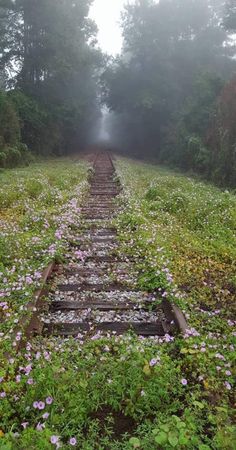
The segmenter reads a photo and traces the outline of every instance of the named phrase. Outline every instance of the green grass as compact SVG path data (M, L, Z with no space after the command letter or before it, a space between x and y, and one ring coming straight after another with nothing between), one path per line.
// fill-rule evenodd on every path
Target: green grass
M0 315L2 319L1 332L6 333L17 323L24 312L24 306L30 299L34 291L39 285L40 275L50 261L54 258L58 258L62 255L65 248L65 241L61 237L60 232L63 227L63 220L65 220L65 229L62 234L65 234L70 219L79 221L79 213L77 209L82 199L87 186L86 180L87 168L84 162L77 163L69 159L55 159L32 165L27 168L1 171L0 178L0 288L1 300L5 303L0 310Z
M234 261L235 257L234 236L236 199L233 195L211 186L154 166L136 163L120 158L116 164L125 189L119 201L123 208L115 221L118 227L122 251L137 257L137 267L140 271L139 284L142 289L156 289L159 297L166 296L181 306L188 316L190 331L183 337L144 340L130 334L122 337L102 338L95 335L91 341L84 343L79 339L36 339L17 356L13 353L0 371L0 450L31 450L60 448L67 449L74 447L83 450L131 450L137 448L144 450L234 450L236 446L236 430L234 424L235 353L236 337L234 325L235 279ZM23 184L20 197L2 209L4 216L3 226L8 230L6 242L9 247L5 252L4 270L12 269L16 263L17 273L24 274L43 266L51 256L43 251L51 245L60 229L55 216L65 213L66 205L75 195L76 186L79 182L80 200L86 186L84 165L75 166L69 160L52 162L52 166L34 166L37 176L27 170L3 173L7 182L9 176L9 192L13 182L16 187ZM22 292L30 296L35 284L30 288L24 284L19 297L9 297L13 310L13 319L18 305L26 302ZM48 181L50 176L54 177L52 190L56 195L57 201L47 204ZM25 244L32 235L40 238L38 254L33 247ZM59 240L56 247L56 254L59 258L63 253L65 244ZM72 213L70 224L79 226L76 215ZM3 349L9 349L10 339L3 339ZM19 262L14 260L19 251L23 255ZM44 231L45 216L50 227ZM5 323L12 325L11 315ZM36 214L40 221L31 221Z
M120 160L118 166L122 180L126 187L125 192L125 199L126 207L119 221L121 228L125 228L124 236L128 225L134 244L130 249L145 258L145 267L149 266L149 273L161 269L169 268L173 279L173 284L178 286L179 290L188 294L188 300L183 303L187 306L192 303L209 305L213 308L220 308L225 317L232 318L235 310L236 277L235 279L236 243L235 231L236 227L236 197L227 191L223 192L215 187L155 166L133 163L127 160ZM162 271L159 277L163 275Z

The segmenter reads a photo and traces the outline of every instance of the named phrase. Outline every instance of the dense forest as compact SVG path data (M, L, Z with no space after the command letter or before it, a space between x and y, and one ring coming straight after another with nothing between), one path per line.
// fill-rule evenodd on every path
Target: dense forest
M120 148L131 149L134 154L155 159L187 170L191 169L216 182L233 186L236 181L236 133L235 121L236 95L236 79L234 75L236 69L235 54L236 7L235 0L162 0L158 2L151 0L139 0L126 6L122 19L124 42L122 56L112 60L103 77L104 100L115 113L110 121L112 135Z
M127 2L121 20L124 41L121 55L116 58L107 58L96 46L96 24L87 17L93 0L73 0L56 2L52 0L0 0L0 166L9 167L29 161L33 155L64 154L83 148L98 122L102 101L110 109L109 122L111 141L122 151L199 173L218 184L234 187L236 178L236 128L235 124L236 102L236 62L235 58L236 6L234 0L142 0Z
M29 150L37 154L61 154L75 149L76 144L85 142L87 130L97 118L99 111L97 96L97 77L102 60L101 53L95 49L96 26L88 17L91 0L63 0L59 2L52 0L0 0L0 54L1 84L2 90L0 96L0 136L1 140L0 165L12 166L23 160L30 158Z

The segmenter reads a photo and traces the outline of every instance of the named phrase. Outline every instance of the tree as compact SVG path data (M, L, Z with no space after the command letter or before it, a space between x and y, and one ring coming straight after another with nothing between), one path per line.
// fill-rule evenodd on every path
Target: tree
M211 151L212 177L214 180L223 185L228 185L232 187L236 187L236 125L235 121L236 111L236 77L234 77L223 89L218 101L216 114L212 121L211 127L209 128L207 138L207 144Z
M123 53L119 59L111 61L103 77L103 88L104 100L108 107L119 115L119 129L123 131L129 148L134 152L166 161L170 160L183 167L190 168L209 174L210 170L209 150L205 148L205 136L215 111L217 99L223 85L232 75L236 66L233 57L235 48L228 40L229 34L223 26L223 19L225 12L225 0L161 0L157 2L153 0L137 0L126 6L123 16L123 32L124 40Z
M228 0L226 4L226 15L224 23L225 26L228 31L235 32L236 30L236 5L235 0Z
M62 0L58 1L50 0L0 0L0 19L3 24L0 43L1 65L8 75L8 86L13 85L39 104L39 108L47 115L48 124L56 128L49 133L55 136L55 142L58 152L70 147L79 135L80 141L86 130L86 122L90 117L94 117L94 111L98 110L96 101L97 93L97 75L98 69L102 62L101 54L94 47L96 31L96 26L88 17L91 0Z

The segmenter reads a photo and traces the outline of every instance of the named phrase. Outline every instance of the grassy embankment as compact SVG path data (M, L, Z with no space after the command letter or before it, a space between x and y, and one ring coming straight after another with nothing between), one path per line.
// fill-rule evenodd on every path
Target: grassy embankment
M0 171L0 266L1 308L0 312L2 320L1 331L6 334L24 313L24 307L31 297L33 292L38 286L42 271L53 258L62 255L65 248L65 243L63 236L66 232L69 223L77 218L79 224L79 212L78 208L87 185L86 178L87 169L85 163L78 164L69 159L56 159L34 164L27 168Z
M235 257L234 236L236 201L234 196L210 186L158 168L125 160L118 160L116 164L125 187L124 208L117 220L123 251L142 257L143 264L138 263L142 273L139 282L143 289L157 289L160 298L163 294L181 305L188 315L191 329L184 339L177 337L173 340L168 336L161 342L140 339L134 336L95 338L86 344L78 340L61 341L54 339L36 340L19 356L9 361L0 372L0 412L1 416L0 449L31 449L76 448L86 450L126 450L137 448L145 450L164 449L234 450L236 441L233 419L235 376L235 326L234 318L235 274L233 264ZM84 180L84 169L59 164L59 179L64 184L59 194L56 186L59 204L45 205L43 197L29 197L25 188L22 192L20 203L25 206L17 208L18 198L5 211L6 240L9 250L2 251L8 268L17 265L15 278L3 282L3 290L7 288L7 283L18 282L18 275L32 278L52 256L47 250L55 241L55 233L59 244L56 251L60 256L63 246L57 221L60 211L69 209L63 207L74 194L73 189L68 194L67 189L78 170ZM18 308L31 293L35 285L24 279L18 295L15 291L9 298L10 310L6 323L14 321ZM21 172L28 180L33 172L27 171L7 172L2 177L14 183L16 195L22 183ZM44 240L38 250L30 245L34 237ZM32 217L37 216L35 209L42 212L44 222L32 221ZM69 219L73 227L79 225L74 216ZM48 168L39 176L45 180ZM121 434L126 431L130 432L122 438ZM21 243L14 246L12 241Z

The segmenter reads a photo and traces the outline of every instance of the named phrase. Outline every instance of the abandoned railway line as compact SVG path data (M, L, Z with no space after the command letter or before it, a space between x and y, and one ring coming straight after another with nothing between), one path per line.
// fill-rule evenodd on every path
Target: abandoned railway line
M139 170L139 164L132 163L126 170L126 160L118 157L116 161L106 150L88 155L89 166L81 160L72 161L67 167L76 166L73 175L74 184L69 192L67 182L62 191L61 201L57 203L54 189L51 195L53 206L46 216L51 226L43 236L43 261L38 261L37 245L31 247L23 280L31 282L25 292L14 282L12 294L16 296L13 313L14 323L3 336L3 363L0 373L1 384L0 397L2 442L13 442L12 448L51 448L58 443L58 447L69 448L72 444L81 449L94 448L121 450L131 448L166 448L158 441L183 438L187 448L197 448L204 445L221 450L222 446L211 446L212 424L202 412L215 411L216 402L219 407L227 401L229 416L235 404L233 388L235 337L230 311L214 311L206 301L206 308L193 302L190 291L184 296L176 286L183 286L175 271L180 260L187 269L190 259L179 260L178 248L172 245L171 252L175 267L167 258L174 226L167 227L162 215L171 222L171 217L158 209L153 217L152 202L145 199L155 178L157 195L161 195L164 183L162 173L151 168ZM193 434L188 426L190 416L196 430L201 416L206 431ZM158 279L159 273L173 275L168 287ZM168 300L181 304L189 321L188 327L182 312ZM170 186L173 191L173 175L165 180ZM52 246L56 249L53 254L44 251ZM179 422L184 424L180 431L176 431ZM44 216L47 204L39 211ZM7 319L2 330L7 330ZM162 427L169 431L164 436ZM4 317L10 317L7 308ZM10 288L3 287L8 295ZM38 277L34 283L33 273ZM153 283L153 274L158 276ZM54 174L54 163L50 173ZM143 435L144 426L148 433ZM40 226L38 233L44 233Z
M45 274L45 284L42 291L38 295L36 307L26 331L28 339L36 334L59 336L67 337L80 335L89 337L98 332L104 334L111 333L120 335L130 330L141 336L163 336L170 334L178 329L183 332L187 325L184 317L180 310L166 301L158 302L157 294L141 291L137 288L137 274L132 259L120 253L116 229L111 222L117 210L116 199L122 189L110 154L104 151L96 154L93 163L93 171L90 176L90 188L81 210L82 221L80 230L72 230L67 254L63 264L51 264Z

